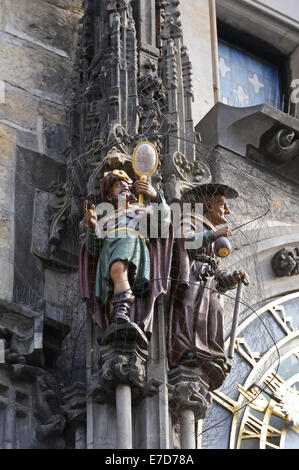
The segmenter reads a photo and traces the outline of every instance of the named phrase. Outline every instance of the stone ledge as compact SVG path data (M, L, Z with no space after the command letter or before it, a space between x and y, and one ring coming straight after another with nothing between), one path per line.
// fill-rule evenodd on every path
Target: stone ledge
M26 318L33 320L37 318L40 318L42 314L39 312L34 311L28 307L17 303L11 302L8 301L0 298L0 313L8 313L21 315Z
M63 342L70 330L69 326L62 322L47 317L41 312L37 312L24 305L0 299L0 336L10 341L11 347L19 353L28 357L29 361L39 352L39 356L43 350L47 364L53 364L61 353ZM39 360L43 361L40 355Z
M76 13L81 13L82 15L83 11L82 0L43 0L46 2L57 7L68 11L72 11Z
M262 174L274 176L288 188L290 182L298 186L299 180L298 176L299 166L298 150L299 146L299 120L271 106L264 104L248 107L234 107L218 102L196 126L196 130L201 135L202 143L215 149L215 158L217 150L221 150L217 163L222 166L223 158L222 154L228 153L236 160L236 155L241 156L240 165L248 164L251 168L248 173L252 175L253 167L259 168ZM219 173L219 167L215 170Z
M292 128L299 133L299 120L271 106L264 104L247 107L234 107L218 102L195 127L196 131L200 133L203 144L213 147L219 145L242 156L246 156L246 146L250 144L258 148L261 136L275 124L279 124L283 127L288 128Z

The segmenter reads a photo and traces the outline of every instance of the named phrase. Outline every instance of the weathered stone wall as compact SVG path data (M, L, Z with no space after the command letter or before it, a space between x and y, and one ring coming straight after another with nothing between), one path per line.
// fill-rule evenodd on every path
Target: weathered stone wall
M1 180L0 209L0 269L3 274L0 286L0 297L12 301L17 278L24 278L24 282L29 288L30 280L27 276L36 278L33 288L36 293L42 295L43 288L42 271L40 266L30 253L32 214L32 205L34 190L39 188L45 190L59 177L60 172L57 168L57 162L61 164L65 163L64 151L67 145L67 113L70 96L70 83L80 17L82 16L81 0L19 0L15 1L1 0L0 5L0 176ZM32 276L32 270L40 273L40 276ZM18 230L18 239L14 239Z
M69 376L75 374L79 366L84 377L84 351L78 341L82 311L74 308L73 299L78 299L77 293L73 293L73 285L77 286L74 276L47 270L40 260L31 253L35 194L36 190L46 192L55 185L65 182L66 168L65 150L69 144L68 125L72 75L82 11L82 0L0 0L0 271L1 335L6 341L5 364L1 371L0 448L50 448L64 446L64 438L52 442L50 433L62 434L66 419L61 415L58 422L55 416L61 408L53 409L43 392L46 383L46 389L55 388L54 394L58 399L58 388L67 383ZM71 326L71 334L66 342L62 342L69 330L67 323ZM74 344L78 346L76 357L73 352ZM28 324L28 318L32 317L34 325ZM14 339L13 333L21 340L20 344ZM28 348L24 350L24 338ZM21 329L24 323L25 333ZM75 366L73 359L78 359Z
M12 297L13 279L14 231L14 215L13 211L14 205L14 193L12 189L14 180L14 159L16 139L14 130L7 126L0 124L0 200L1 208L0 215L0 263L1 271L0 296L10 299Z

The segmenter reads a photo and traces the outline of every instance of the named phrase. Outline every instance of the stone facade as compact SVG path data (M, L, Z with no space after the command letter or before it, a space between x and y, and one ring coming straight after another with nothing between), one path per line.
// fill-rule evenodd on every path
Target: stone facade
M62 351L62 342L69 331L66 320L66 309L59 309L59 296L56 279L55 284L48 282L46 273L39 260L31 254L35 191L47 190L52 186L64 181L66 160L64 152L68 144L68 109L71 97L70 86L82 7L79 1L51 1L16 2L2 1L0 5L1 79L0 125L1 207L1 259L0 263L1 335L5 342L5 364L1 364L1 399L3 403L1 417L1 448L65 448L65 439L66 413L63 409L62 383L55 369L56 361ZM59 285L67 281L60 279Z

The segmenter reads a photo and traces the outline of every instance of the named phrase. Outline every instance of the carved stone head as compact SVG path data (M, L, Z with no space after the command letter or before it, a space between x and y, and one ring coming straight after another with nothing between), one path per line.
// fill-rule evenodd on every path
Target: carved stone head
M271 262L274 273L279 277L286 276L290 276L296 274L298 274L299 270L299 252L298 248L284 248L277 252L274 256Z

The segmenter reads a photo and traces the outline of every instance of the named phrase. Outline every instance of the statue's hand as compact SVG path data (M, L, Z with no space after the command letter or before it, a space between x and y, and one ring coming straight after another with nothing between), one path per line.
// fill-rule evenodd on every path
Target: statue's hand
M215 240L221 237L227 237L227 238L231 236L233 234L228 226L226 226L219 229L214 232L214 240Z
M95 206L96 205L92 204L90 209L88 209L88 202L86 199L84 202L83 209L84 217L89 227L93 230L95 229L97 222L97 215L95 210Z
M156 200L157 196L157 192L156 191L151 184L148 181L136 180L133 186L139 196L140 193L148 197L152 200Z
M234 271L232 275L233 279L234 282L237 283L241 280L242 280L243 284L247 286L248 284L249 286L249 278L247 273L243 271Z

